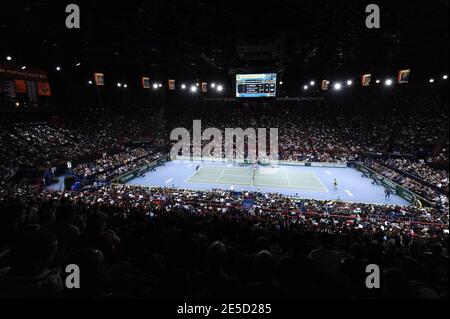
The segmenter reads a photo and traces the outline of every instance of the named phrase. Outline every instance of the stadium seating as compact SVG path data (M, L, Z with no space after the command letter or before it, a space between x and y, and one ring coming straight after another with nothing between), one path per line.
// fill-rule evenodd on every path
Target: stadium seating
M448 248L448 172L433 168L433 162L449 161L445 141L437 152L443 131L428 129L442 126L448 120L445 116L406 114L401 119L395 115L379 116L372 113L370 125L362 114L342 113L332 120L324 113L301 113L288 107L272 115L266 110L249 113L237 106L232 113L219 118L212 114L181 115L167 127L150 132L144 121L130 115L122 117L120 121L134 123L116 128L113 120L87 121L75 124L67 120L64 126L47 123L16 123L1 130L2 166L0 249L11 249L11 255L1 254L0 265L7 267L0 277L1 297L30 296L72 298L82 296L99 298L123 296L165 299L175 293L184 298L220 298L243 297L250 292L261 298L341 297L352 298L397 297L394 289L373 293L361 288L358 279L365 274L360 264L372 261L391 269L384 280L392 280L392 274L401 271L403 278L401 289L413 298L427 292L429 298L448 296L448 277L444 274L448 260L445 253ZM223 129L230 126L280 127L280 156L285 160L326 162L364 160L367 166L433 202L436 208L428 209L382 205L356 204L297 199L275 194L243 193L216 190L203 192L177 189L150 189L134 186L114 185L88 188L81 191L52 191L12 178L18 170L50 167L60 162L75 161L73 172L80 177L110 180L163 155L147 147L132 147L131 142L165 135L172 127L188 126L196 115L207 125ZM58 283L63 279L56 270L71 260L86 264L96 279L79 292L69 292ZM429 145L423 161L406 158L367 157L368 152L387 154L404 144L409 152L421 153L423 144ZM37 255L27 256L31 242L42 245L42 255L55 244L56 254L43 265ZM32 285L20 285L23 276L37 276ZM410 130L419 122L425 128L417 135ZM163 145L164 139L154 138L149 145ZM337 259L334 265L323 263L331 258ZM23 261L37 267L21 267ZM99 271L98 264L105 264L105 270Z

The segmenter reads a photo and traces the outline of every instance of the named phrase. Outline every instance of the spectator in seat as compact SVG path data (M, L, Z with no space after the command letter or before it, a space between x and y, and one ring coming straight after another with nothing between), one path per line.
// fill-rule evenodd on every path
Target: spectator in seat
M448 257L444 255L444 250L441 244L435 242L431 247L431 255L429 259L426 264L427 271L430 275L430 280L436 288L440 286L441 294L448 294L448 280L449 276L448 269L449 262Z
M46 232L50 233L56 236L60 245L70 245L78 237L80 233L79 228L73 225L74 217L75 219L76 212L74 207L69 205L61 205L56 209L55 216L55 221L50 222L43 226L42 230Z
M365 297L365 294L369 292L365 284L367 273L365 272L366 268L369 263L364 257L364 247L359 244L355 244L350 247L350 252L348 257L343 261L342 268L342 272L346 275L349 280L349 284L352 289L357 295L356 297Z
M257 300L274 300L283 298L281 289L278 283L275 278L276 261L274 257L269 251L263 250L256 254L254 258L253 267L253 271L255 278L256 282L245 287L246 295L251 296Z
M319 248L315 249L310 252L309 256L314 262L318 271L322 273L336 274L340 271L341 265L341 259L338 253L333 249L334 245L334 240L333 236L327 233L322 233L320 237L320 244Z
M288 296L296 298L297 297L311 297L315 279L316 273L314 262L307 255L307 248L305 244L307 240L305 235L298 233L292 235L290 242L290 248L281 259L278 272L279 272L278 278L283 287L287 287L288 291L287 292Z
M198 282L200 287L203 287L196 297L218 300L229 300L236 297L239 285L237 279L231 277L225 273L224 268L227 258L228 252L226 247L221 241L216 241L208 247L206 254L206 269L205 273L199 275Z
M24 206L15 204L16 205L5 205L4 207L0 207L1 214L0 215L0 249L9 249L12 244L25 233L22 230L23 223L25 219L25 211Z
M390 299L409 299L412 297L411 290L409 286L408 282L403 273L397 268L389 268L384 270L382 276L382 286L381 286L383 298Z
M0 298L21 298L25 299L32 298L54 298L60 296L63 290L63 283L60 274L60 269L50 269L49 267L54 257L57 250L58 244L56 237L51 234L40 232L24 235L12 248L10 259L11 267L0 274Z
M106 226L107 215L101 212L95 212L87 216L86 232L82 234L74 246L80 249L87 248L91 248L100 250L103 254L107 264L112 265L116 260L116 252L112 240L104 233Z
M409 284L412 290L413 298L422 299L438 299L439 295L435 291L429 287L427 275L425 269L418 261L413 258L407 256L403 258L401 267L402 271L406 274L407 279L409 280Z

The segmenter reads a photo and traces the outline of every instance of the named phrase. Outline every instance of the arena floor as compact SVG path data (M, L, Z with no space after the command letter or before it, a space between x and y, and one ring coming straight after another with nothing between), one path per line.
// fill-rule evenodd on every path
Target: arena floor
M302 198L326 200L339 200L351 202L382 204L409 205L408 202L397 196L393 195L389 198L385 198L383 186L371 185L371 180L361 177L361 173L354 168L307 167L299 166L281 166L277 168L258 166L253 180L254 171L252 166L239 167L224 163L172 161L141 177L136 178L128 182L129 185L138 185L152 187L173 187L185 189L208 190L215 188L219 189L239 191L256 191L276 193L297 196ZM335 189L333 182L336 177L339 186ZM200 168L196 171L198 164Z
M293 171L289 171L285 168L275 168L259 167L255 170L251 167L208 167L201 166L199 170L185 181L187 183L203 183L212 184L248 186L258 187L285 188L310 191L328 191L322 183L318 177L313 172Z

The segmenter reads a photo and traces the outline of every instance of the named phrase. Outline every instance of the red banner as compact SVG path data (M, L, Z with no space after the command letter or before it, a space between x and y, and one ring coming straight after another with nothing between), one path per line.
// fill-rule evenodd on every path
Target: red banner
M15 82L16 93L21 93L23 94L27 92L27 88L26 81L24 80L17 80L17 79L13 82Z
M38 95L43 96L51 96L51 94L50 87L48 82L38 82Z

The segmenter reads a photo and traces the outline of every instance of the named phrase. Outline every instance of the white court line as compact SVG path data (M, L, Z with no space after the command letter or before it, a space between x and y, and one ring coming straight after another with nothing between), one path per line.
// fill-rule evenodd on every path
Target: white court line
M232 174L233 172L233 170L230 170L225 169L223 170L227 172L231 172L232 173L227 173L227 176L252 176L252 174Z
M223 169L219 176L216 178L215 182L218 182L219 180L223 175L225 171L225 169Z
M208 180L194 179L190 179L192 180L188 180L187 183L193 183L212 184L218 184L227 185L235 184L243 186L251 186L251 183L240 182L224 180L219 181L215 182L214 180Z
M171 178L169 179L165 182L167 184L174 180L174 178Z
M322 187L303 187L305 186L299 187L289 187L288 185L270 184L260 183L253 185L253 187L277 188L290 189L295 189L307 191L324 192L328 192L327 190ZM223 180L216 182L215 182L211 180L206 180L195 179L191 180L188 180L187 183L213 184L220 184L224 185L229 184L236 184L242 186L252 186L252 184L250 183L231 181Z
M324 185L320 178L318 178L316 174L312 172L312 173L322 186L325 190L327 192L329 192L328 188Z
M230 174L226 172L231 172L242 171L244 172L249 170L236 168L230 169L226 169L215 167L213 168L205 168L200 170L208 170L212 169L215 170L222 169L219 175L214 182L214 180L197 179L193 176L197 173L195 172L189 177L185 181L185 183L193 183L224 184L235 184L237 181L227 181L226 178L231 177L250 178L250 175L234 174ZM302 172L301 175L306 174L313 175L315 179L319 181L321 187L309 187L305 186L297 187L292 186L290 179L287 175L287 171L279 171L284 173L289 185L281 185L274 183L269 184L258 182L260 183L255 183L255 187L259 186L266 187L277 188L298 189L308 191L320 191L329 192L329 191L315 173L310 171L306 172ZM279 180L282 176L273 176L259 175L258 178L265 180ZM247 182L240 181L236 183L240 184L238 185L252 186L252 184ZM220 180L221 178L225 178L225 180Z
M283 172L285 173L285 176L287 179L290 187L292 187L292 185L288 175L287 172Z
M195 174L196 176L197 171L195 171L183 181L185 182L183 183L187 183Z
M282 179L282 176L269 176L261 175L257 175L254 177L261 179L273 179L278 180ZM240 177L242 178L247 177L249 178L253 176L249 175L242 175L228 174L229 173L225 174L225 177Z
M347 190L344 190L346 194L347 192L347 196L348 195L351 197L355 196L354 195L354 194L350 192L350 191L346 189Z
M268 184L260 183L258 183L254 186L263 186L269 188L276 188L295 189L309 191L327 192L327 190L321 187L304 187L306 186L298 187L294 187L292 186L290 187L286 185Z
M282 180L282 176L275 177L269 176L267 176L255 175L255 178L264 179L269 179ZM250 178L253 176L249 175L238 175L226 174L227 177L246 177Z

